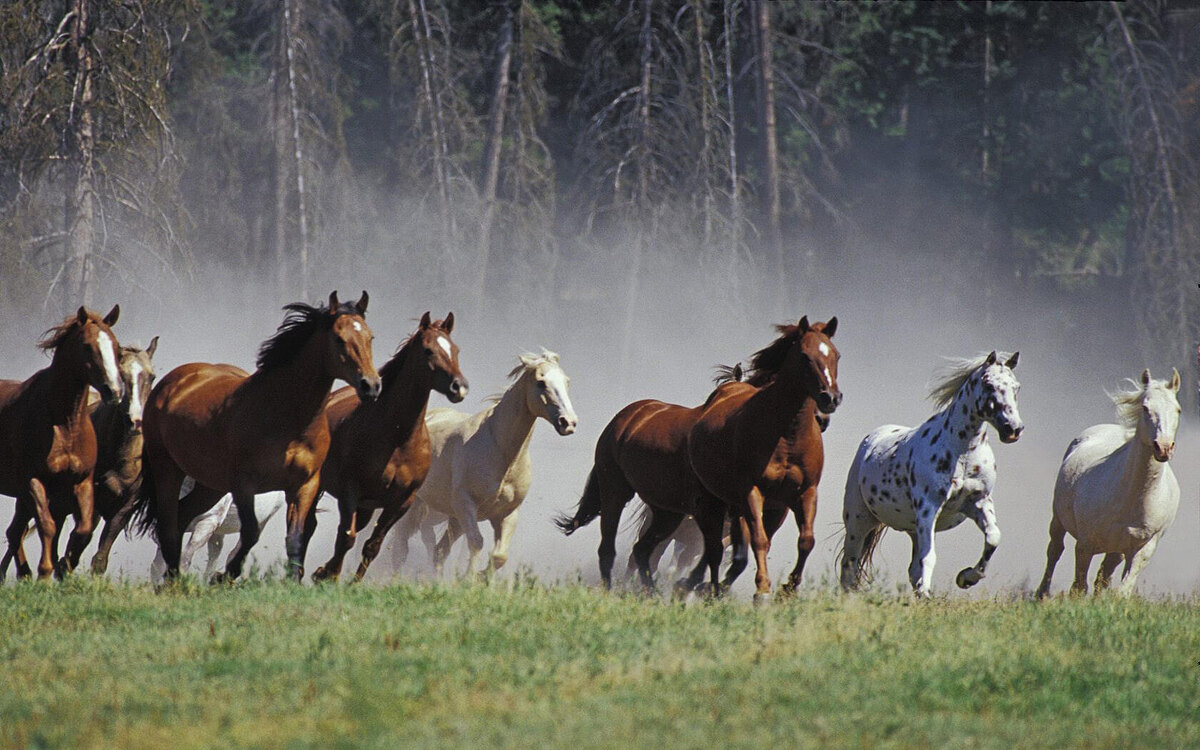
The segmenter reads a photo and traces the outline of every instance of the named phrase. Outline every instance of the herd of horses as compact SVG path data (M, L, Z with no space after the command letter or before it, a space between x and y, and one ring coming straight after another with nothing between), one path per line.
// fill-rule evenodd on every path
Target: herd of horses
M453 339L454 315L435 321L428 312L387 363L375 370L366 294L347 304L333 292L325 305L290 304L276 333L261 345L254 373L226 364L189 363L176 367L156 383L152 361L158 337L144 349L120 345L113 331L120 307L103 316L84 308L47 332L38 346L52 355L50 365L24 381L0 381L0 494L16 497L0 578L14 561L18 578L33 575L22 542L32 529L40 536L39 579L76 569L99 521L105 522L91 570L104 574L113 542L126 527L154 533L160 551L154 574L173 579L207 543L211 574L225 534L236 532L240 540L216 581L237 579L268 518L285 508L287 575L300 582L317 519L316 502L325 493L337 500L338 528L331 557L311 574L314 581L337 579L359 532L378 514L354 577L361 579L398 522L399 558L407 556L409 537L421 532L440 567L459 536L467 537L472 571L483 546L480 522L490 522L496 538L487 569L505 564L519 511L533 478L528 446L538 418L564 436L574 432L578 421L569 396L569 380L554 352L520 355L508 389L477 415L428 407L432 391L460 403L469 391ZM566 535L600 518L599 568L605 585L611 587L621 513L636 493L648 509L629 560L643 586L653 589L659 555L670 538L682 549L692 528L703 551L678 585L684 590L726 590L755 557L755 601L772 593L767 558L772 538L791 511L799 531L796 562L782 588L795 591L815 542L813 525L824 462L823 431L843 399L838 383L837 318L812 323L807 318L777 327L777 337L742 366L721 368L714 391L695 408L644 399L622 408L602 431L577 510L554 521ZM888 527L912 537L911 585L916 595L928 597L936 558L933 534L972 519L984 535L982 557L955 577L962 589L980 582L1000 540L992 496L997 470L988 427L1006 444L1018 440L1024 428L1018 409L1017 354L992 353L955 363L930 394L937 411L918 426L883 425L862 439L845 484L840 580L846 590L863 585L875 547ZM1091 559L1105 555L1094 586L1105 589L1123 561L1119 590L1129 592L1177 512L1180 490L1169 464L1180 416L1178 371L1166 382L1144 373L1114 397L1120 422L1084 430L1068 447L1055 484L1046 573L1037 593L1046 595L1068 532L1077 540L1074 591L1086 591ZM60 533L68 516L75 520L64 556L58 557ZM728 547L730 562L722 579L719 572ZM282 490L283 502L263 498Z

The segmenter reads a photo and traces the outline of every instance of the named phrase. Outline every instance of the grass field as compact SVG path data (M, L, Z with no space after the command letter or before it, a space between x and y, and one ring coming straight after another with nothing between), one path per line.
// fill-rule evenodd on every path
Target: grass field
M225 589L185 583L159 593L148 586L97 581L80 576L64 584L0 586L0 739L6 747L714 747L1200 747L1200 602L1139 600L967 601L952 597L925 602L879 593L846 598L823 592L757 609L742 601L675 603L572 586L548 586L520 578L495 585L296 586L256 580Z

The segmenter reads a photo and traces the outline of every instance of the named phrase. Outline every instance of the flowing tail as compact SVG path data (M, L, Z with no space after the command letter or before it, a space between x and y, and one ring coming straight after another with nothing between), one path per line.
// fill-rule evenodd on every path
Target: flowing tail
M589 474L583 494L573 517L562 514L558 515L554 520L555 525L566 535L570 535L578 529L588 524L601 514L601 493L599 489L595 466Z
M148 532L157 540L157 508L156 485L150 471L150 462L143 459L140 486L137 490L136 498L127 529L127 535L135 528L138 536L142 536Z

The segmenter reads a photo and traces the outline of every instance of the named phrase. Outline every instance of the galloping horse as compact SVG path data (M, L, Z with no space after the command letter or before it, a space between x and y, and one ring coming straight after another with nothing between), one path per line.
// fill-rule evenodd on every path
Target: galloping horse
M341 389L331 397L326 413L333 440L322 475L321 490L337 497L340 519L332 558L313 573L313 581L338 578L345 555L353 546L359 529L365 527L375 509L383 508L370 539L366 542L355 580L361 579L378 553L388 531L410 507L413 494L428 474L431 458L430 437L424 420L431 390L436 390L455 403L461 402L468 392L468 382L459 369L457 345L450 338L454 323L453 312L443 321L431 321L429 311L422 316L418 330L403 343L391 360L380 369L383 380L382 394L376 403L362 403L351 389ZM314 516L304 537L307 542L317 525Z
M1071 442L1062 461L1055 486L1046 571L1037 592L1038 598L1048 596L1054 567L1063 551L1066 532L1075 537L1076 570L1072 593L1086 593L1088 569L1095 554L1106 553L1094 583L1097 591L1107 588L1118 565L1124 560L1125 565L1117 593L1131 594L1141 569L1148 563L1165 531L1174 520L1180 500L1180 487L1168 463L1173 453L1181 409L1176 396L1182 380L1175 370L1171 382L1152 380L1149 370L1144 370L1138 388L1113 395L1121 424L1103 424L1088 428Z
M219 563L226 536L235 535L240 536L241 526L238 514L234 510L231 495L226 495L214 506L194 519L184 532L191 534L181 552L180 571L187 571L191 566L192 560L200 548L207 546L208 557L203 575L207 579L214 574ZM279 491L255 496L254 501L255 515L260 534L272 517L286 506L285 495ZM161 581L167 567L160 549L151 565L151 581ZM323 510L315 507L312 513L318 513ZM237 555L237 545L230 554Z
M473 572L484 541L477 526L482 519L492 523L495 541L489 568L495 571L505 564L520 508L532 483L532 472L528 446L538 417L552 424L560 436L573 434L578 422L568 394L568 379L555 353L543 350L542 355L522 354L508 377L516 381L486 409L472 416L450 409L433 409L426 419L433 450L432 466L425 482L417 492L413 507L401 522L399 555L407 555L407 540L431 514L450 518L445 534L435 548L434 565L439 571L457 537L465 532L470 550L469 572Z
M800 530L799 557L787 584L789 590L797 585L807 556L813 545L812 519L816 506L816 488L822 471L824 455L817 413L831 414L843 400L837 381L839 353L831 340L837 329L837 317L810 325L805 316L797 324L776 326L780 336L752 359L750 382L731 382L719 387L688 434L687 447L690 464L706 494L697 507L696 520L705 539L705 556L687 579L690 586L699 584L707 567L714 590L723 553L723 521L727 514L745 520L756 562L756 602L769 597L771 585L767 563L771 537L791 508L795 512ZM729 581L741 571L734 565ZM731 529L738 538L741 522Z
M319 488L321 467L330 444L330 429L323 411L335 378L351 383L364 400L374 400L380 393L380 378L372 362L371 343L373 337L363 318L369 298L365 290L357 304L340 303L334 291L325 307L293 302L276 334L261 346L253 375L229 364L188 363L174 369L154 388L144 416L144 479L138 505L142 529L155 529L170 579L178 576L183 532L193 519L230 491L241 522L240 546L220 578L236 578L259 535L253 496L278 489L286 492L288 573L297 582L303 577L304 530ZM188 496L176 501L185 476L196 480Z
M7 532L9 555L19 550L29 520L34 520L41 538L42 554L38 567L39 579L73 570L93 533L93 473L97 455L96 434L88 414L88 386L95 387L106 401L121 400L125 391L117 367L119 345L111 329L120 315L116 305L104 318L80 306L76 314L48 331L38 346L53 353L51 364L24 381L0 381L0 494L17 497L16 511ZM74 514L75 524L63 560L56 560L58 530L68 514ZM18 559L17 576L28 577L31 573L22 553Z
M955 583L961 588L971 587L984 577L986 567L1000 540L992 496L996 475L995 457L987 439L987 424L994 426L1004 444L1016 442L1024 429L1017 406L1018 383L1014 374L1018 353L1001 363L995 350L983 358L956 361L947 377L935 386L929 397L941 408L921 425L911 428L894 425L881 426L864 438L857 451L847 478L844 500L845 537L841 565L841 585L846 591L858 587L885 526L908 532L914 547L908 575L916 596L928 597L936 556L932 534L955 527L970 517L985 535L984 551L976 566L959 571Z
M633 554L644 586L653 586L649 558L659 543L672 533L687 515L696 516L699 524L701 508L707 505L714 518L709 530L714 536L712 549L706 548L705 566L714 555L713 570L721 563L724 509L701 482L689 452L689 432L709 407L737 391L748 395L767 390L736 382L719 386L701 406L690 408L654 400L635 401L616 414L602 433L595 449L595 461L574 517L560 516L555 523L568 535L600 515L601 520L600 571L606 586L610 586L621 512L635 492L653 511L652 519L634 546ZM836 371L836 353L823 330L828 326L836 331L836 319L810 327L806 317L798 325L781 327L787 332L762 352L772 351L789 375L767 393L767 398L780 401L780 408L791 408L791 412L772 414L765 426L784 420L770 445L773 451L788 424L792 422L803 399L779 399L781 389L790 388L802 365L811 357L822 364L812 364L814 378L821 378L831 356ZM807 342L813 353L801 352L799 342L811 331ZM770 456L762 460L755 478L761 477ZM827 394L830 411L835 406L833 393ZM707 504L700 502L703 497L714 501Z

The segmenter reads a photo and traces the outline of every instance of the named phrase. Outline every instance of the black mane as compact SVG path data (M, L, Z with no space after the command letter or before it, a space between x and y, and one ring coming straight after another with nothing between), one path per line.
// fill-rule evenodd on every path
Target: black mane
M745 372L744 382L760 388L771 382L783 367L790 349L797 339L805 333L797 323L776 325L775 328L780 335L776 340L753 355Z
M357 310L353 303L341 303L332 315L327 305L314 306L300 301L283 306L287 314L275 333L260 346L257 359L258 369L270 369L286 365L292 361L311 337L320 329L331 326L336 317L347 314L358 315Z
M390 388L401 372L412 345L418 336L416 332L402 342L390 360L378 369L381 380L381 390L385 391Z

